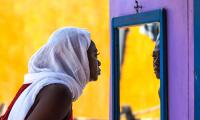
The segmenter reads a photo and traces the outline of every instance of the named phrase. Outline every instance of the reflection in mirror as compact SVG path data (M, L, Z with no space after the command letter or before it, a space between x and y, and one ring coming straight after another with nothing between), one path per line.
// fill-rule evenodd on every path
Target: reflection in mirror
M121 27L119 28L120 56L120 65L121 63L120 72L120 120L160 120L160 108L159 89L160 83L159 79L160 75L159 56L159 32L160 26L159 22L150 23L135 26Z

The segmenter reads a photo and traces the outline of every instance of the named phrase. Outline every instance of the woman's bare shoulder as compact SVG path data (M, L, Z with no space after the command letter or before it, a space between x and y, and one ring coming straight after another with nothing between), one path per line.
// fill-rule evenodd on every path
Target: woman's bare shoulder
M39 100L40 99L44 97L50 96L54 96L60 98L67 98L72 100L72 95L68 87L62 84L54 83L56 84L51 84L46 86L42 89L38 95Z
M72 95L70 91L65 85L59 84L52 84L43 88L39 93L36 99L37 103L34 107L30 114L29 116L28 114L28 119L26 120L31 120L40 119L45 120L58 119L56 120L62 119L70 112L72 103Z

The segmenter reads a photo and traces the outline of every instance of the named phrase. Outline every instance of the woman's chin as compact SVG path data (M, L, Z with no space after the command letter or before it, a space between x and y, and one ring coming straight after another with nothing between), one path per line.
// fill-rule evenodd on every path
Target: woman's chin
M97 81L98 80L98 76L96 77L90 78L90 81Z

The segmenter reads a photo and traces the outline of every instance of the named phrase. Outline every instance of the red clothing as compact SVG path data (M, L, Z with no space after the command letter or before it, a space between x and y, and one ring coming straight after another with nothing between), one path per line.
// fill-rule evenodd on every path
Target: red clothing
M30 84L23 84L19 90L18 91L14 98L8 107L4 115L0 117L0 120L7 120L10 112L15 102L20 95ZM71 114L69 120L73 120L73 115L71 111Z
M20 95L30 84L23 84L19 90L18 91L16 95L8 107L4 115L0 117L0 120L7 120L10 112L15 102Z

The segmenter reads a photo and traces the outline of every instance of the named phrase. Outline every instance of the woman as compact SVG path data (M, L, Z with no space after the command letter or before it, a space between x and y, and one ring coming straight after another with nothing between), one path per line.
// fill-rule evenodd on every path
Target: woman
M96 81L100 72L100 63L97 59L98 52L96 47L94 43L90 38L90 34L87 30L78 28L67 27L56 30L50 37L47 43L34 54L31 58L29 62L28 68L28 72L24 78L24 83L18 92L16 96L8 108L7 112L2 116L0 120L39 120L72 120L72 102L76 101L81 94L86 84L90 81Z
M154 72L156 76L157 79L160 79L160 42L159 38L160 40L160 35L158 34L155 47L153 51L152 58L153 56L153 64ZM160 98L160 87L158 91L159 96Z

